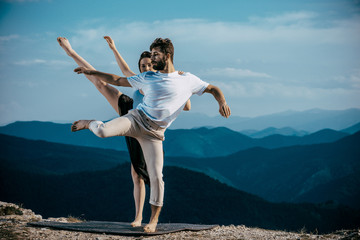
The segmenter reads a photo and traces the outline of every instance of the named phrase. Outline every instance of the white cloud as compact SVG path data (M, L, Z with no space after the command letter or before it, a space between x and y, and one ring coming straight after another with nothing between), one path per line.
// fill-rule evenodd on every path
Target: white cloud
M234 22L212 21L201 19L177 19L149 22L128 22L120 21L109 24L99 21L90 28L84 28L79 31L71 38L72 44L78 48L86 48L89 54L104 54L104 49L109 48L102 36L110 35L114 40L120 52L136 53L147 48L155 37L168 37L173 40L175 47L175 56L177 63L180 53L186 68L192 67L196 70L195 74L206 76L226 76L230 78L248 78L259 80L272 80L272 81L244 83L231 82L234 86L226 85L235 97L239 91L248 96L261 96L265 95L295 97L313 97L320 93L324 95L333 94L343 95L351 87L359 85L359 75L348 76L343 84L330 82L335 81L333 76L323 71L327 69L327 62L331 62L329 67L339 66L337 70L331 69L332 74L346 75L349 69L341 67L352 61L359 59L353 53L360 49L360 17L356 16L338 21L322 21L320 13L299 11L268 17L253 17L245 22ZM350 52L345 58L339 52ZM266 70L256 71L260 65ZM289 79L296 84L290 85ZM192 63L186 62L187 57ZM239 63L239 58L244 59ZM322 71L321 76L318 71Z
M271 76L265 73L261 73L252 71L247 69L227 68L213 68L205 70L201 73L201 75L208 76L218 76L234 78L244 78L246 77L251 78L253 77L270 78Z
M349 89L355 89L360 90L360 69L357 69L347 75L339 76L335 76L333 79L334 84L335 84L338 86L345 86Z
M353 88L355 88L360 89L360 69L358 69L352 74L351 74L350 78L349 78Z
M299 101L306 99L307 100L318 100L324 98L337 98L341 99L347 96L356 96L360 102L360 89L354 89L334 88L330 89L322 88L316 88L304 86L300 86L280 83L281 82L274 82L270 81L266 82L254 81L255 82L227 81L217 81L213 83L222 89L222 90L227 97L236 98L250 98L252 99L257 98L261 99L262 98L270 99L275 98L290 99L299 99Z
M10 41L10 40L19 38L19 35L13 34L12 35L2 36L0 36L0 41Z
M309 23L309 21L314 19L318 14L311 12L299 11L301 12L296 12L284 13L284 14L271 17L259 18L261 17L251 17L250 20L251 23L259 24L263 25L265 24L269 26L288 25L301 25L307 23Z
M160 21L146 22L112 22L111 26L106 23L97 23L98 27L78 30L76 35L72 39L78 46L91 44L94 48L93 41L101 41L102 36L107 35L112 36L115 41L128 45L138 45L145 42L150 41L159 36L169 37L175 39L177 43L191 43L192 45L203 44L207 46L226 47L222 44L235 44L240 45L245 43L258 44L274 44L278 45L283 43L316 45L324 43L340 43L344 44L351 43L358 43L360 40L360 17L338 21L329 22L322 27L317 26L317 14L312 12L294 12L280 15L269 18L264 18L256 17L250 18L248 22L234 22L210 21L202 19L176 19ZM97 46L103 48L102 44Z
M30 60L22 60L14 62L15 65L27 66L36 65L43 65L54 66L69 65L73 65L70 61L52 60L36 59L32 59Z
M84 92L80 93L79 92L79 96L83 97L81 98L85 98L89 97L89 94Z
M14 101L10 101L10 102L5 103L7 104L3 103L0 103L0 111L3 112L8 111L12 109L14 109L21 110L22 108L19 103L18 103Z
M26 66L31 65L42 64L46 63L46 61L42 59L34 59L30 60L22 60L15 62L14 63L14 64L19 65Z

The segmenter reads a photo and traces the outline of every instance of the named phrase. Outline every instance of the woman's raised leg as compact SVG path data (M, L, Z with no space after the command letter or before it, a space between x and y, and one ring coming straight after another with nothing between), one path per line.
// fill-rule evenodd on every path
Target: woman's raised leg
M119 112L118 103L119 96L123 94L120 91L94 76L90 75L85 75L95 86L98 90L107 100L117 113L120 114ZM57 40L59 44L65 51L80 67L86 67L86 68L95 70L95 68L73 50L69 42L66 38L62 37L58 37Z

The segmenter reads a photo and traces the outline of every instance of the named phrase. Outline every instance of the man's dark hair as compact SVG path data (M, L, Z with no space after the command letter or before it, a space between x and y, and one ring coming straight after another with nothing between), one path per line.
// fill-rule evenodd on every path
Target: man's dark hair
M145 51L141 53L138 63L139 71L141 71L140 67L140 63L143 58L150 58L151 60L151 53L149 51Z
M173 64L174 50L174 48L172 43L170 39L166 38L164 39L160 38L156 38L153 42L150 47L150 51L154 48L159 48L162 53L167 54L169 53L170 54L170 58Z

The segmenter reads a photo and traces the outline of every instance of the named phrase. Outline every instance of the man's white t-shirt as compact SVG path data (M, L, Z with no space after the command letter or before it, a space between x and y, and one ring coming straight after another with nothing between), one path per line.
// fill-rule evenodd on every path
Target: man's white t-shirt
M166 128L173 122L183 109L187 101L193 94L202 95L209 84L203 81L194 75L189 73L185 73L180 76L177 71L170 73L165 73L149 71L127 78L128 81L133 88L142 90L144 94L143 102L138 105L137 109L143 111L147 116L161 127Z
M133 106L134 110L140 103L142 103L144 95L143 97L143 93L142 95L139 90L137 90L135 91L134 92L132 96L133 102Z

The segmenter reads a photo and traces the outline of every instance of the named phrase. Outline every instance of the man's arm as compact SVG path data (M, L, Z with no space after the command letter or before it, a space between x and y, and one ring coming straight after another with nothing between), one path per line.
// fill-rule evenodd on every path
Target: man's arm
M105 73L94 70L88 69L84 67L79 67L73 70L79 74L83 73L84 74L91 75L95 76L105 82L113 85L127 87L132 87L129 83L126 77L121 77L114 74Z
M221 90L217 87L213 85L209 84L207 88L206 88L204 92L212 94L218 103L219 105L219 113L224 117L228 118L231 114L230 108L229 107L226 102L225 98Z

